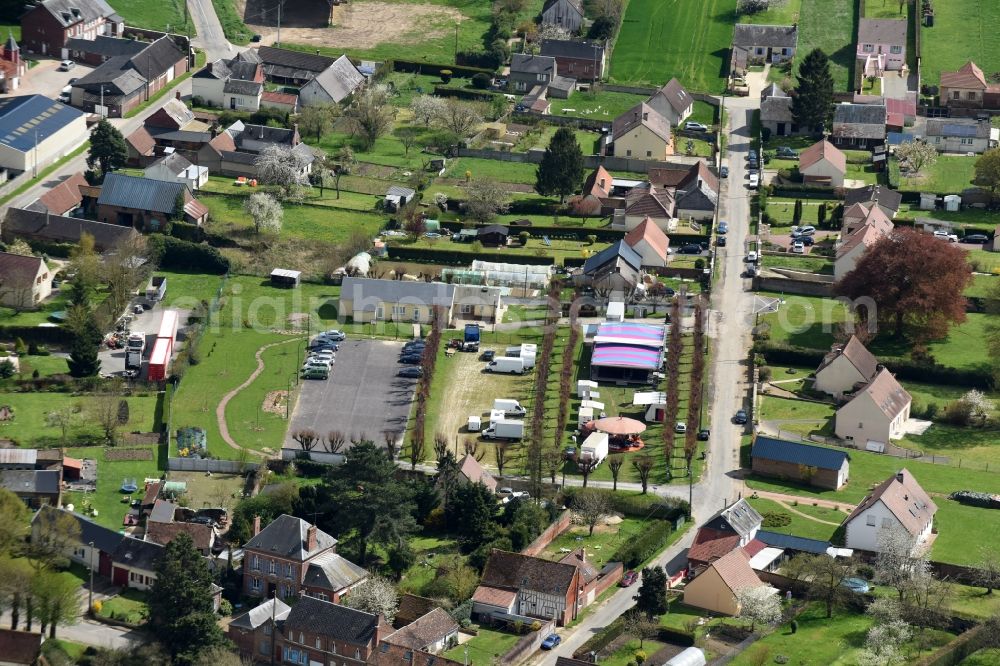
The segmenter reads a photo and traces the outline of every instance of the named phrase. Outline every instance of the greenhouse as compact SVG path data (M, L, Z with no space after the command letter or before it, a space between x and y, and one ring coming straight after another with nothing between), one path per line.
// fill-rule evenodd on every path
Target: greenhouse
M552 266L528 265L492 262L475 260L470 268L447 268L442 271L442 279L453 284L462 284L518 287L530 289L544 289L548 284L552 269Z

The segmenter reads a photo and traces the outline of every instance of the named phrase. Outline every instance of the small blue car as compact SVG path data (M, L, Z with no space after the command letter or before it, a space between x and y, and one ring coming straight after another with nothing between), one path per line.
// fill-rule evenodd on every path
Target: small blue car
M557 634L553 633L544 638L541 644L541 648L545 650L550 650L557 646L561 643L561 638Z

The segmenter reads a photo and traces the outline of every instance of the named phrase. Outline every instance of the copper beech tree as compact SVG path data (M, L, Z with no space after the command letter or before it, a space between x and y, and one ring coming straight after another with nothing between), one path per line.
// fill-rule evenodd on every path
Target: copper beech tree
M912 229L898 228L890 234L880 239L868 249L852 270L834 285L834 295L850 299L860 323L887 327L896 338L908 334L914 339L923 341L941 338L947 334L949 325L966 321L966 300L962 294L972 278L965 251L945 240Z

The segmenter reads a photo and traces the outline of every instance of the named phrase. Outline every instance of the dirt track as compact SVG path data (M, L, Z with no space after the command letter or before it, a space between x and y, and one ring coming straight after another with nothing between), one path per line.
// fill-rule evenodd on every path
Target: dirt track
M290 13L282 17L282 40L302 44L312 44L335 48L350 49L372 48L387 42L398 44L416 43L444 35L447 30L441 24L452 25L464 16L456 9L437 5L411 4L395 4L390 2L362 1L343 4L333 8L333 27L304 27L304 22L319 26L325 22L326 2L321 2L322 11L308 11L308 16L293 17ZM261 15L257 0L242 2L238 1L238 8L253 31L263 34L262 44L271 45L276 39L275 16Z

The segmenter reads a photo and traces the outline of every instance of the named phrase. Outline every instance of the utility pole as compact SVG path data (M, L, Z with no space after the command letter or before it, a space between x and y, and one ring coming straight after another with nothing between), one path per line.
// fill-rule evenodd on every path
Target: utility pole
M90 549L90 578L88 594L88 615L93 612L93 600L94 578L94 564L93 560L94 542L90 541L88 545Z
M283 2L279 2L277 7L278 11L277 18L277 33L276 44L280 47L280 33L281 17L281 13Z

